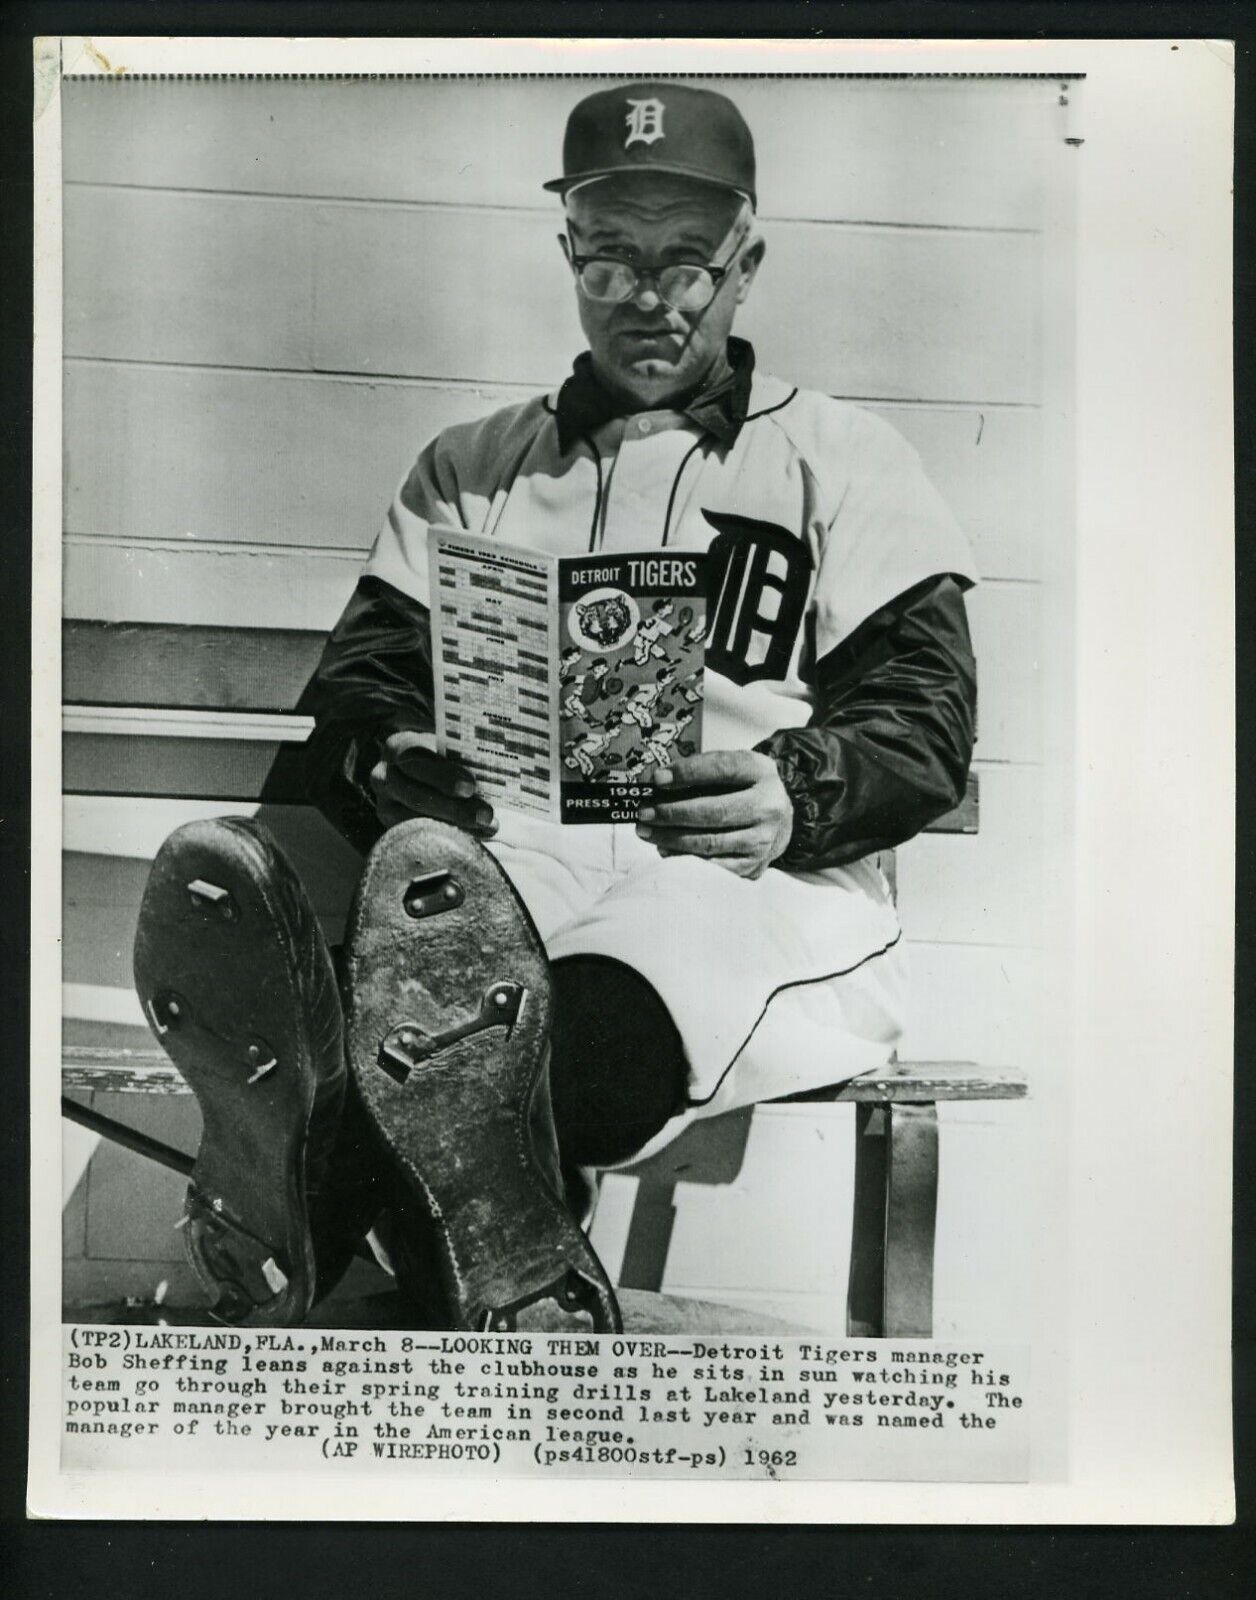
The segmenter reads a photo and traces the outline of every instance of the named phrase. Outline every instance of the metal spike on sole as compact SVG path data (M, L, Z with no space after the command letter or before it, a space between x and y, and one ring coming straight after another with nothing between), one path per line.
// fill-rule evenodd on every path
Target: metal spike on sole
M278 1066L278 1058L273 1049L263 1040L258 1041L258 1039L248 1044L246 1053L248 1065L255 1069L246 1081L249 1086L266 1076Z
M199 878L188 882L187 888L194 904L200 907L212 908L218 911L228 920L234 920L237 914L234 900L226 888Z
M287 1288L289 1280L287 1276L278 1265L273 1257L268 1257L261 1265L261 1271L271 1291L276 1294L283 1292Z
M217 904L227 898L229 892L224 888L201 879L196 879L189 882L187 886L190 893L195 897Z
M462 903L465 897L463 887L449 871L440 870L421 874L413 879L403 894L403 904L409 916L418 919L454 909Z

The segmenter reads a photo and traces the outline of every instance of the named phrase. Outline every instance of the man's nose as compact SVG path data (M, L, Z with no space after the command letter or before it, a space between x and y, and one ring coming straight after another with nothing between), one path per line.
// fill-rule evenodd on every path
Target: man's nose
M639 278L632 300L637 309L643 312L651 312L656 310L663 304L654 278L650 274Z

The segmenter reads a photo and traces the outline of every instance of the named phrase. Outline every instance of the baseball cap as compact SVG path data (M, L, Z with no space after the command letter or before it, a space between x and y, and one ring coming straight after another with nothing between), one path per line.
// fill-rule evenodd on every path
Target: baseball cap
M643 82L596 92L580 102L569 115L563 145L563 176L545 183L544 189L563 195L581 184L627 171L656 171L699 179L739 192L756 205L754 145L750 130L734 103L718 92L678 84Z

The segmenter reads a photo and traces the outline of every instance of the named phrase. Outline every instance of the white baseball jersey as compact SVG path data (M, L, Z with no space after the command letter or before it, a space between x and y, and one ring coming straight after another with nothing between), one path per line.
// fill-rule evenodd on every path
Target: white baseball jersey
M552 393L448 429L427 445L394 500L365 570L430 608L426 529L435 522L566 555L591 551L710 550L714 578L707 628L703 749L752 748L775 730L805 725L812 705L807 671L873 613L919 582L946 572L976 581L969 545L904 440L890 426L859 408L755 372L747 417L733 442L724 444L683 414L665 409L614 419L562 450ZM574 829L504 814L493 848L512 875L553 955L606 954L638 968L669 1004L690 1058L693 1116L805 1089L884 1064L901 1029L903 953L886 883L872 860L815 872L770 871L753 883L698 858L662 858L627 825L596 825Z

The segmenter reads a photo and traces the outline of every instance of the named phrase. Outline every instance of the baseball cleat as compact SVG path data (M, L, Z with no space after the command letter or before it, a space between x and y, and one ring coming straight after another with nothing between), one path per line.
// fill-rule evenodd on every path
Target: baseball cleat
M181 1232L192 1267L211 1296L214 1318L239 1325L289 1325L303 1320L315 1297L316 1263L311 1207L338 1130L346 1083L341 1008L330 956L312 908L290 865L262 828L245 818L190 823L171 834L154 861L141 907L134 956L135 985L154 1033L191 1088L203 1116L203 1135L187 1194Z
M592 1247L562 1199L552 1119L548 1114L547 1074L551 992L547 959L538 933L507 875L480 842L449 824L421 817L392 828L375 846L359 885L346 938L347 1043L350 1067L369 1117L394 1158L411 1210L431 1223L450 1323L458 1329L500 1331L527 1326L529 1309L552 1301L571 1329L621 1330L614 1291Z

